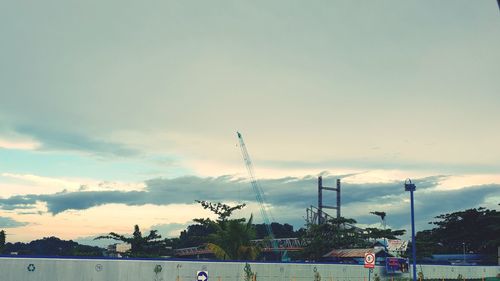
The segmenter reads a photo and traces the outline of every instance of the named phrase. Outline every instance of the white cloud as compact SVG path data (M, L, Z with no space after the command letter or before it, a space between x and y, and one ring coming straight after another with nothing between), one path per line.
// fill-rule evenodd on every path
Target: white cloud
M139 225L143 231L151 228L155 225L176 223L183 225L193 223L192 218L203 217L210 217L214 218L213 214L203 209L197 204L173 204L165 206L150 205L134 206L129 206L121 204L108 204L103 206L95 207L86 210L78 211L68 211L54 216L48 213L38 214L20 214L13 212L9 213L13 219L30 223L29 225L10 229L8 233L20 241L29 241L36 238L40 238L48 236L55 236L65 239L72 239L76 237L97 236L104 233L114 232L126 234L130 234L135 224ZM36 208L43 211L44 207L41 205Z
M16 139L18 140L13 139L9 139L3 138L0 137L0 149L4 149L23 150L34 150L38 149L41 145L40 143L34 140L26 139Z
M111 231L122 233L129 233L132 226L137 223L145 230L160 226L165 235L171 235L191 223L193 218L206 217L215 217L211 213L203 209L197 204L191 204L192 200L208 198L214 201L221 201L233 205L244 201L249 205L233 215L247 218L253 213L256 224L262 222L259 205L256 201L249 185L230 177L208 178L184 177L175 179L155 179L148 182L146 188L139 192L128 192L103 190L91 192L82 190L78 191L37 196L14 197L3 199L6 210L9 206L20 207L11 211L4 211L12 220L26 222L31 224L8 230L24 241L49 235L54 235L67 239L97 235ZM369 214L370 211L386 211L388 224L399 229L407 223L409 211L408 194L401 189L398 183L384 183L377 182L361 184L346 183L343 189L342 216L353 218L364 225L372 225L378 223L377 217ZM494 185L476 186L461 189L443 190L436 188L444 177L437 176L414 179L418 184L415 202L419 225L423 227L436 215L447 212L482 206L496 206L495 200L499 199L498 187ZM316 178L310 177L267 179L263 182L266 188L270 219L300 227L304 225L305 208L316 204ZM30 209L21 209L29 205ZM52 216L48 211L55 212Z
M468 174L464 175L457 175L449 176L441 181L436 189L443 190L450 190L459 189L472 186L477 186L491 184L500 183L500 174Z
M355 184L378 183L388 183L401 182L401 184L408 178L412 179L425 177L429 175L429 172L424 171L408 170L388 170L376 169L374 170L364 171L345 178L343 181L347 183Z
M26 194L49 194L64 191L62 190L71 191L139 191L145 189L145 183L140 182L103 181L86 178L51 177L30 174L8 173L0 173L0 195L5 197Z

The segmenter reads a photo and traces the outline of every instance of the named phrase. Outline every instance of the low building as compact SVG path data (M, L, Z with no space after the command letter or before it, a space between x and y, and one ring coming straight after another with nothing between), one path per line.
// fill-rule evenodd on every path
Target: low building
M424 258L421 262L429 264L452 265L483 265L488 264L488 257L484 255L480 254L474 254L469 253L465 254L435 254L430 257Z
M381 265L385 264L385 259L388 257L393 257L393 255L387 253L383 247L376 247L374 248L350 249L334 249L329 252L323 256L323 260L335 262L339 263L354 264L364 264L364 258L366 253L374 253L376 257L376 264Z
M121 257L127 252L131 250L131 244L125 243L114 243L116 244L112 244L107 247L107 256L112 257Z

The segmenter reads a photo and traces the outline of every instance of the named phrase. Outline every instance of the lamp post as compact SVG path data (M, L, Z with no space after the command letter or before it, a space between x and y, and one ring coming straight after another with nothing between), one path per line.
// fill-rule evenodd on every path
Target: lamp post
M466 247L465 242L461 243L463 244L463 262L465 266L466 260Z
M416 246L414 216L414 197L413 193L416 189L416 185L412 183L410 179L406 179L404 184L405 190L410 192L411 210L411 217L412 237L412 261L413 281L416 281Z

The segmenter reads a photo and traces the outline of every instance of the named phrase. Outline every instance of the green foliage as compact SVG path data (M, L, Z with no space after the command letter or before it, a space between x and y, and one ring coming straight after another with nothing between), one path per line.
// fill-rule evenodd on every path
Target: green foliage
M233 211L243 208L245 205L238 205L234 207L220 203L216 204L204 201L196 201L201 204L203 208L211 210L220 217L215 221L208 219L195 219L194 221L207 228L214 229L214 232L208 235L205 239L208 241L207 246L215 255L219 259L225 260L229 259L246 260L252 260L256 259L259 253L259 249L251 244L250 241L255 238L255 230L252 224L253 217L251 216L247 222L245 218L233 219L228 219Z
M304 240L308 242L308 246L304 248L303 258L311 260L320 260L324 254L333 249L364 248L371 245L370 240L380 238L395 239L406 232L403 230L394 230L388 229L384 230L375 228L368 228L364 230L352 226L357 222L353 219L351 219L342 217L338 219L334 218L321 225L313 224L308 225L307 228L301 237Z
M244 274L245 272L244 279L246 281L252 281L255 275L252 271L250 264L246 263L244 269Z
M42 239L32 241L29 243L6 243L4 252L10 253L11 252L17 252L21 255L38 255L61 256L102 256L103 249L94 246L82 245L70 240L68 241L62 240L56 237L47 237Z
M397 235L398 236L404 235L406 231L404 230L397 230L385 229L371 228L367 228L365 229L364 230L364 234L366 238L371 239L377 239L381 238L392 239L397 239Z
M232 207L228 205L219 202L215 203L213 203L206 201L195 200L196 202L201 204L204 209L208 209L218 216L218 220L220 221L224 221L228 219L232 214L234 211L239 210L245 207L246 205L247 204L242 204Z
M198 222L197 224L189 225L186 230L183 230L180 234L179 239L174 241L175 248L181 248L194 247L208 243L208 237L216 232L216 228L213 224L209 223L210 219L195 219L194 221ZM270 224L275 238L298 238L306 231L302 228L297 231L293 231L293 226L289 224L282 224L274 222ZM253 227L255 230L255 239L263 239L268 238L267 230L265 224L254 224Z
M300 238L308 242L308 244L304 249L303 254L305 259L314 260L319 260L325 253L334 248L339 249L358 247L362 247L366 246L366 243L362 236L362 233L351 226L349 226L357 222L353 219L349 219L341 217L340 219L332 219L321 225L313 224L308 225L304 235Z
M500 247L500 212L495 210L489 210L481 207L476 209L469 209L448 214L443 214L436 217L439 220L429 223L437 226L432 229L418 232L416 236L417 248L417 253L420 258L434 254L463 253L464 242L468 253L469 252L479 253L494 256L499 245Z
M226 252L226 259L251 260L255 259L258 253L257 249L249 243L254 238L255 234L252 224L252 216L247 222L238 219L219 222L216 226L217 231L209 236L209 241L214 244L218 245Z
M131 249L126 255L133 257L152 257L161 255L162 251L164 252L167 246L171 244L171 241L168 239L161 239L161 235L157 234L157 230L151 230L147 236L143 236L138 225L135 225L132 237L128 237L112 232L107 235L95 237L94 240L103 239L111 239L124 242L131 245Z
M216 229L214 226L207 221L204 221L197 224L189 225L186 230L183 230L180 234L179 239L175 243L175 248L180 248L195 247L203 244L208 243L208 235L215 233Z
M299 236L299 232L293 230L293 226L289 224L285 223L286 224L282 224L275 222L274 222L270 224L270 225L275 238L298 238ZM255 225L256 235L256 239L263 239L267 237L268 236L267 229L265 224L257 224Z
M3 253L4 247L5 249L6 235L4 230L3 230L1 231L0 232L0 254Z

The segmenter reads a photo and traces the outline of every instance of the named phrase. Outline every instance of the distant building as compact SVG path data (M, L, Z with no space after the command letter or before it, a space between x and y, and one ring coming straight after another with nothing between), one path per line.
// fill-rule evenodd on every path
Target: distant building
M107 247L107 256L112 257L122 257L124 253L131 250L131 244L125 243L114 243L116 244L112 244Z
M350 249L334 249L329 252L323 256L323 259L327 261L350 264L364 264L364 259L365 253L375 253L376 257L376 264L385 264L385 258L394 256L389 253L387 253L383 247L376 247L374 248Z
M467 253L469 254L435 254L428 258L424 258L422 261L425 263L433 264L450 265L476 265L487 264L487 257L483 255L479 254L473 254Z
M373 244L373 248L381 248L385 250L390 254L395 257L399 257L403 255L407 250L408 245L408 241L404 240L394 239L376 239Z

